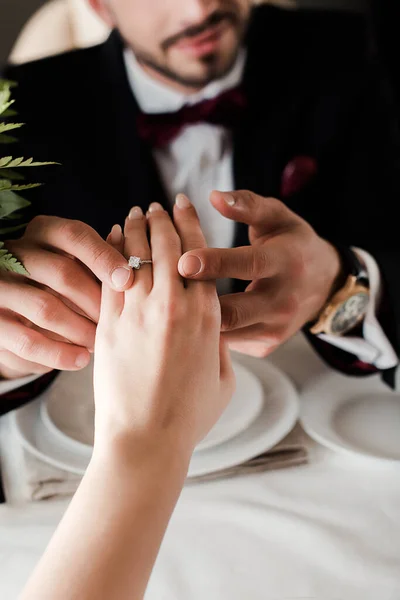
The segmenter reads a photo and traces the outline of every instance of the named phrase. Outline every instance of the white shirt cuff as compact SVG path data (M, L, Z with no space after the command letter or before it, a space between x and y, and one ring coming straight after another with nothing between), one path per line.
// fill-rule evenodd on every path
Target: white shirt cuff
M397 365L399 360L391 344L378 321L376 315L379 306L382 293L381 274L378 266L374 258L367 252L358 248L352 248L364 263L368 273L370 289L370 300L364 320L363 325L363 338L347 336L345 337L338 337L320 333L319 337L329 343L341 349L356 355L360 361L373 365L379 369L388 369Z

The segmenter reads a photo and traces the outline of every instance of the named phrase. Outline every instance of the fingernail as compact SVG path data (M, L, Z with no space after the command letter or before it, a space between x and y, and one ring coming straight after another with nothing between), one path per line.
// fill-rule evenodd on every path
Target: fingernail
M117 245L121 242L122 238L122 230L120 224L116 224L112 227L109 238L111 242L113 245Z
M234 197L230 194L224 194L224 199L226 203L230 206L234 206L236 203L236 201Z
M175 199L176 205L177 205L179 209L183 209L188 208L192 205L191 204L188 197L184 194L182 193L178 193Z
M150 204L148 211L151 213L151 212L160 211L164 210L161 204L155 202Z
M90 355L87 353L82 353L76 358L75 365L77 368L81 368L86 367L90 360Z
M142 209L138 206L134 206L130 211L128 217L130 220L139 219L143 217L143 213Z
M197 256L193 255L189 255L183 259L182 264L182 269L185 276L193 276L199 273L202 268L202 264L200 260Z
M128 282L131 275L131 270L127 267L117 267L113 272L111 276L111 278L113 285L117 288L123 288L127 283Z

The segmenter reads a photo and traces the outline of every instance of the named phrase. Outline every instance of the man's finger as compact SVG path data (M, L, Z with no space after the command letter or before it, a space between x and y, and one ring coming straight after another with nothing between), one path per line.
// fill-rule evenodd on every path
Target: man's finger
M196 209L190 202L187 196L183 194L177 194L176 201L174 208L174 219L175 225L181 240L182 252L187 252L193 249L207 248L207 243L203 232L200 223ZM195 294L203 293L207 295L216 295L216 289L215 280L205 281L203 283L192 281L186 279L185 284L186 288L193 289ZM193 269L193 265L190 265L190 259L185 266L186 271ZM194 270L196 270L196 264L197 258L195 258ZM201 301L205 301L204 297Z
M123 255L110 245L90 226L80 221L53 217L40 216L33 219L27 230L27 237L38 240L39 244L53 247L75 257L90 269L100 281L109 285L119 291L128 289L133 281L132 271Z
M93 322L98 323L100 305L100 287L99 283L90 271L79 262L65 255L43 249L33 244L22 245L12 242L8 249L16 255L29 272L29 281L33 284L50 290L65 302L71 308L89 317ZM14 278L20 279L20 275Z
M220 297L221 310L222 314L222 330L226 331L239 329L260 323L277 328L278 327L285 326L292 321L298 310L298 303L295 298L289 295L283 296L279 279L271 279L263 283L262 287L253 291L248 291L241 293L228 294Z
M261 342L255 341L235 341L230 341L228 338L226 341L228 345L230 350L243 354L251 356L258 358L264 358L273 352L275 348L267 345ZM225 335L224 333L222 339L226 340L225 339Z
M263 323L258 323L253 325L230 331L223 332L221 336L227 343L232 344L248 343L253 342L262 345L268 349L276 348L282 341L286 333L286 328L274 325L273 322L267 325Z
M1 333L0 346L4 349L27 361L33 362L42 365L51 369L66 370L78 370L86 366L90 360L90 354L87 349L65 342L56 341L47 337L38 331L27 327L10 316L6 315L0 315L0 329Z
M114 323L114 317L119 316L123 310L124 304L124 292L116 291L104 283L102 287L101 299L100 322L112 327ZM122 253L124 249L124 238L120 224L115 224L112 228L110 234L106 237L106 242Z
M1 373L3 377L12 378L19 377L23 377L29 374L37 374L39 375L47 373L52 370L51 368L32 362L25 360L6 350L2 350L0 353L0 357Z
M65 305L59 298L48 292L34 286L22 283L18 279L6 283L0 282L0 296L2 300L2 307L19 315L46 331L53 332L65 340L93 351L95 335L95 324L90 320L78 314Z
M232 220L252 226L257 234L264 236L270 234L296 220L296 215L285 206L282 202L277 199L269 197L263 197L247 190L237 190L239 191L225 192L213 191L210 196L210 200L213 206L224 216Z
M174 210L174 223L180 237L182 246L182 254L194 249L207 247L206 239L202 230L196 209L190 202L186 195L182 194L177 194Z
M272 244L270 249L263 246L256 247L248 246L230 249L206 248L188 252L181 257L178 264L179 273L184 277L204 280L226 278L232 278L244 280L250 280L274 276L280 271L282 260L282 255L276 252Z

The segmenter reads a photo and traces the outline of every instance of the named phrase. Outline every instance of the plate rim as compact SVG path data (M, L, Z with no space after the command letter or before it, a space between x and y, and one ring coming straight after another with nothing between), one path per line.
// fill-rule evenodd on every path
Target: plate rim
M250 452L239 460L222 465L215 469L199 470L195 471L193 467L194 463L200 459L200 452L193 456L189 466L188 479L217 472L224 469L236 466L247 460L249 460L258 454L269 450L286 437L294 427L299 418L300 404L299 394L294 384L285 372L268 360L263 361L263 367L267 373L266 379L271 376L281 380L281 384L286 387L287 392L284 397L285 407L280 418L281 426L279 432L269 443L261 442L264 436L260 436L260 442L257 452ZM256 420L245 430L230 440L218 446L218 449L223 450L223 445L228 447L227 453L229 454L229 445L237 438L250 435L252 428L256 428L258 421L268 410L268 405L264 392L264 404L260 414ZM265 393L265 387L266 383L249 367L245 365L259 380ZM209 452L215 451L215 448Z
M194 464L201 454L203 459L206 453L214 453L216 448L227 446L227 451L229 455L229 446L235 439L247 434L251 429L257 425L259 419L267 409L268 403L265 394L265 381L250 367L239 362L240 366L252 373L260 383L263 389L263 407L257 417L246 430L216 446L193 453L189 466L187 478L217 472L228 467L232 467L262 452L267 451L282 440L292 430L299 418L300 410L300 402L298 390L285 372L269 361L265 360L263 366L267 379L273 377L280 380L287 392L284 396L284 406L278 422L282 423L277 436L267 444L260 442L258 451L249 453L240 459L214 468L200 469L194 469ZM45 454L28 440L21 430L19 420L24 412L29 409L35 411L35 432L38 428L38 422L43 424L40 417L40 404L42 400L42 394L31 402L10 413L14 428L22 446L42 461L55 467L74 474L83 475L86 470L92 451L92 447L88 446L91 452L81 456L76 460L85 461L85 467L77 468ZM58 447L60 446L59 438L55 441L53 436L53 443L59 442Z
M318 393L322 386L328 388L331 382L335 382L346 380L348 384L348 378L341 373L330 373L321 375L317 378L302 391L300 399L300 408L299 421L304 431L312 440L333 451L350 456L366 459L382 464L387 464L398 465L400 462L400 458L378 455L367 451L347 443L344 439L343 442L335 441L336 438L341 439L333 433L335 438L327 437L323 434L315 431L310 423L308 418L307 409L311 403L318 404ZM375 392L381 394L391 395L391 390L379 389L374 383L381 384L380 380L375 377L373 384L369 388L364 390L362 386L350 393L348 397L330 395L322 401L329 410L325 412L324 431L329 418L333 413L333 408L336 410L345 403L365 394L372 394Z
M75 448L76 452L88 453L92 451L93 446L68 435L61 429L56 424L52 418L49 411L49 404L47 396L43 395L40 405L40 414L46 428L50 430L55 437L59 438L61 443L67 444L71 449ZM248 420L246 425L232 435L220 437L220 441L203 444L203 441L197 445L194 452L202 452L223 443L236 436L249 427L253 421L257 419L262 411L264 399L264 392L262 384L259 377L252 371L239 362L240 361L233 361L234 369L240 370L252 379L254 384L258 389L260 393L260 400L253 415Z

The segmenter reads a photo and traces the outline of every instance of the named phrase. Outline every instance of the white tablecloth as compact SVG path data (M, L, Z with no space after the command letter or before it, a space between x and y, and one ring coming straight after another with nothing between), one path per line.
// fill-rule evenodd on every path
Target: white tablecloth
M164 540L145 600L280 600L286 598L326 600L400 600L400 470L396 466L348 456L324 449L310 440L311 463L303 467L187 486L183 491ZM0 507L0 600L14 600L43 551L67 505L67 501L49 501L24 505L18 500L18 450L5 417L0 422L1 453L10 503ZM301 391L304 384L326 368L301 338L297 338L275 353L270 360L287 371Z

